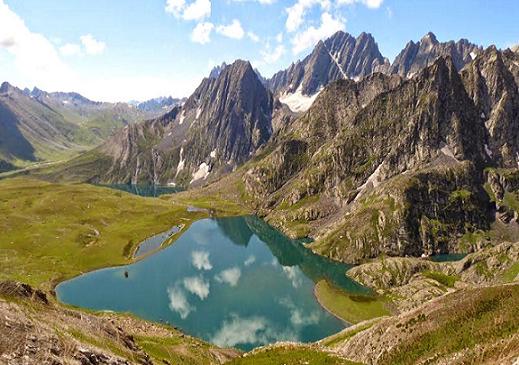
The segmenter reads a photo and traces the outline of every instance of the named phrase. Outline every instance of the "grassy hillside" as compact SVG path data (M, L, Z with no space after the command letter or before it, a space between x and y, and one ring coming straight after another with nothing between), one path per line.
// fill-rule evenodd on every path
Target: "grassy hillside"
M155 198L144 198L106 188L81 184L53 184L26 178L0 180L0 229L2 236L0 243L0 279L10 279L22 281L41 288L50 288L56 282L96 268L124 264L131 262L132 253L138 243L147 237L166 230L174 225L183 224L186 228L191 222L208 215L204 212L187 212L186 207L189 201L172 203L169 197ZM223 214L235 214L241 212L239 207L232 205L221 205L217 201L213 207Z
M442 363L448 364L465 363L511 364L519 355L519 320L517 304L519 300L519 284L463 289L429 302L414 310L373 323L368 326L349 329L327 341L322 342L341 354L356 361L367 362L376 358L378 364L393 364Z

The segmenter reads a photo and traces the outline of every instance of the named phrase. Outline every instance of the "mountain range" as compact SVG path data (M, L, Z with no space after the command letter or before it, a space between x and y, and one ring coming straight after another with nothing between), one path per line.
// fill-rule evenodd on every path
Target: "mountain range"
M358 262L384 254L395 256L414 256L477 250L488 238L478 233L488 231L496 219L506 223L519 215L511 198L519 186L519 55L511 50L483 49L466 41L439 43L431 32L416 43L410 42L392 64L380 56L377 45L368 33L355 38L340 32L323 42L319 42L310 56L269 80L262 80L248 62L240 60L213 71L186 101L161 117L125 127L97 148L47 172L47 177L105 183L151 183L189 187L205 185L210 189L226 190L230 186L261 216L293 237L310 236L316 240L311 246L314 251L345 262ZM313 99L299 111L285 99L299 93L298 97Z
M46 92L37 88L22 90L5 82L0 86L0 172L25 166L29 164L70 158L75 154L93 148L104 141L117 130L126 125L151 118L166 112L182 101L170 98L160 100L154 100L134 106L126 103L109 103L92 101L77 93L51 92Z
M482 52L482 48L462 39L457 42L440 43L432 33L428 33L418 43L410 42L391 64L382 56L374 39L370 34L362 33L356 38L341 31L324 41L319 41L312 53L302 60L266 79L246 61L237 61L231 65L224 64L214 68L208 76L185 102L164 116L135 127L140 132L133 132L131 128L121 131L104 145L69 165L95 163L97 158L104 161L105 169L92 169L97 173L84 176L86 180L104 182L150 182L158 184L199 185L237 168L251 157L286 125L308 109L321 92L337 80L351 80L359 82L376 74L388 75L392 81L378 80L382 82L398 83L412 77L419 70L431 65L438 57L449 57L458 71ZM377 90L365 90L369 95L374 94ZM367 88L383 86L368 84ZM82 171L89 171L81 166Z

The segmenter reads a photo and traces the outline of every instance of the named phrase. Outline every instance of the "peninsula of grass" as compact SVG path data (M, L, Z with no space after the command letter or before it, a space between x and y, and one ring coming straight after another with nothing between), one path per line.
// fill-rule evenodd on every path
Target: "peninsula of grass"
M360 322L366 320L383 316L390 314L389 310L386 307L388 303L384 297L372 297L349 294L340 289L335 287L323 279L317 283L314 290L317 299L322 306L332 314L348 323L355 324Z
M58 282L98 268L132 263L132 254L136 246L146 238L180 224L187 227L194 221L208 216L209 212L201 211L190 212L186 209L187 201L182 204L175 203L170 196L160 198L145 198L107 188L85 184L56 184L28 178L0 179L0 280L8 279L21 281L42 289L50 289ZM226 215L241 214L240 208L220 200L211 204L217 214Z

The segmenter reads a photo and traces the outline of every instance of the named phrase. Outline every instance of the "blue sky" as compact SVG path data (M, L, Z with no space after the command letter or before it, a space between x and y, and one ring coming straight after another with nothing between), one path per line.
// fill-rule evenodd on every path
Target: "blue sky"
M278 0L7 0L0 0L0 80L6 80L20 87L38 87L48 90L78 91L91 99L113 101L141 100L161 95L188 96L214 65L240 58L249 60L267 77L309 53L318 39L327 37L340 28L356 36L363 31L373 33L383 55L392 60L409 40L419 40L427 31L433 31L440 41L463 38L484 46L493 44L503 49L519 42L519 1L512 0Z

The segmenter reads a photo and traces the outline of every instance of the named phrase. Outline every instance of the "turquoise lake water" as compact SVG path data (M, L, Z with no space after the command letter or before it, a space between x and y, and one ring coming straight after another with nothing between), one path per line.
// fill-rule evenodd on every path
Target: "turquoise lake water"
M170 194L182 191L182 189L175 187L168 186L150 185L142 185L120 184L113 184L105 185L101 184L98 186L101 186L123 191L136 195L147 197L157 197L166 194Z
M253 216L205 219L196 222L172 245L132 265L95 271L60 284L56 289L58 299L66 303L96 310L109 310L133 313L145 319L164 322L178 327L187 333L218 345L235 347L245 350L282 340L309 342L317 340L341 330L346 324L326 312L318 303L313 293L314 284L323 278L354 294L369 294L369 290L344 276L349 265L336 263L314 254L299 242L289 239L263 221Z

